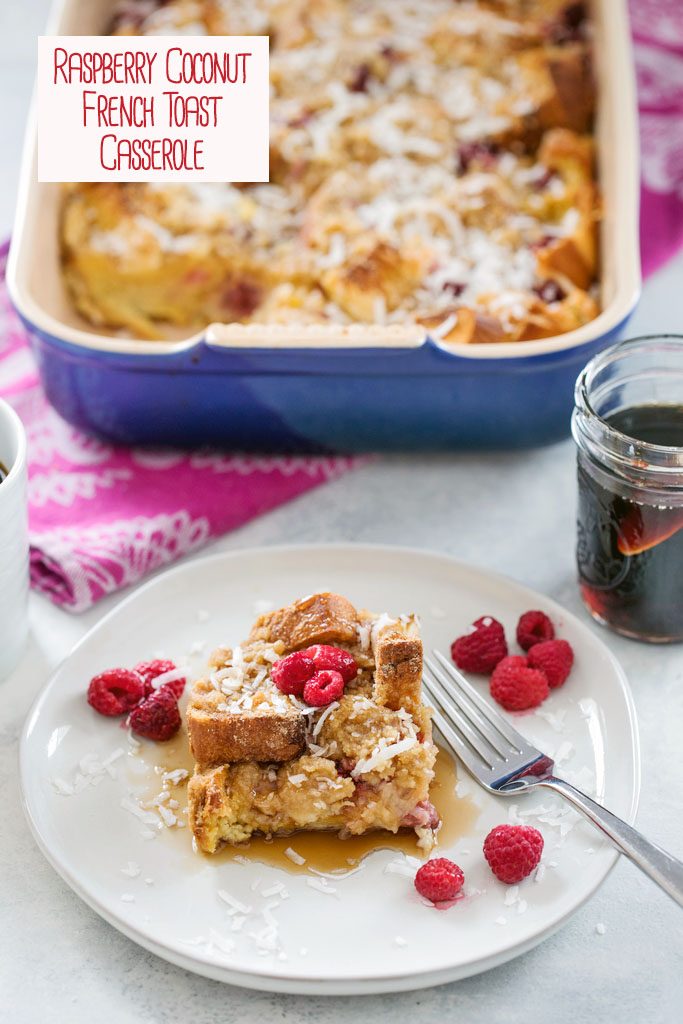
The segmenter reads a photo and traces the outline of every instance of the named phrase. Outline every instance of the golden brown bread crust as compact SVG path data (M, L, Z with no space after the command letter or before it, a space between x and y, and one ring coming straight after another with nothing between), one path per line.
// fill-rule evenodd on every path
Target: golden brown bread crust
M417 288L424 275L429 253L420 252L417 242L411 252L402 252L385 242L378 242L368 250L359 252L345 269L333 268L324 272L321 277L321 284L326 295L351 317L363 321L372 321L376 301L381 300L390 311L398 307L403 300Z
M529 118L541 132L558 127L563 127L579 133L589 132L594 110L595 94L589 50L584 44L572 44L564 47L534 48L521 54L518 58L519 70L525 81L527 93L534 101L536 108Z
M202 770L197 766L188 784L187 794L188 798L188 817L194 838L199 848L204 852L210 853L216 850L219 840L213 823L221 813L225 798L225 775L227 766Z
M228 709L224 693L214 686L211 673L208 678L199 679L193 686L187 712L187 719L190 748L197 765L204 767L237 761L280 762L288 760L301 752L305 744L305 722L299 710L289 700L278 692L269 680L264 680L264 694L255 693L250 710ZM209 666L220 669L231 662L232 650L220 647L211 657Z
M381 635L376 648L376 669L373 696L376 702L395 711L402 707L412 713L416 710L420 703L423 660L423 646L420 637L407 636L396 631L392 631Z
M250 640L261 640L269 643L282 642L289 652L314 644L351 644L357 642L358 613L352 604L345 598L333 593L324 592L315 594L295 602L291 605L266 614L257 619L250 635Z
M209 713L197 707L191 707L188 711L188 726L191 752L197 764L203 767L237 761L283 762L295 757L303 750L305 743L305 723L303 717L295 712L289 715L278 713L257 713L241 714Z

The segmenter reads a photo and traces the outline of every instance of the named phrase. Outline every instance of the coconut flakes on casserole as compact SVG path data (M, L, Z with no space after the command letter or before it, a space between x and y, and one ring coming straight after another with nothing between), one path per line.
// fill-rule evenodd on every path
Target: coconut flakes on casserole
M237 645L233 650L228 664L211 672L209 679L212 687L228 698L216 706L222 712L237 713L261 709L287 710L295 703L293 698L283 694L273 686L269 685L270 665L280 657L271 648L265 647L258 652L267 664L246 660L242 648Z
M383 768L387 762L414 747L418 743L417 736L408 736L403 739L383 746L381 740L370 757L359 761L351 771L351 775L354 779L361 775Z
M62 242L68 281L83 314L113 327L144 326L154 336L160 322L231 321L279 324L436 323L439 337L463 339L461 322L453 322L453 297L443 284L458 286L458 305L496 317L488 301L500 291L524 291L530 299L548 271L535 249L547 236L570 237L581 250L600 214L590 157L591 104L572 94L582 91L571 70L563 91L553 86L553 67L566 55L582 67L581 81L588 81L589 48L578 32L570 47L553 42L552 29L562 25L556 4L539 2L503 12L475 2L457 4L449 0L312 0L307 5L223 0L153 0L133 6L127 0L115 6L114 31L148 36L164 31L217 35L266 31L270 34L272 182L264 184L119 185L121 210L110 187L75 186L66 201ZM151 308L161 290L154 281L144 302L139 281L134 294L124 292L141 257L166 283L169 273L178 273L177 308ZM400 265L396 271L381 269L359 286L356 269L377 242L393 246ZM553 131L567 132L571 167L566 171L544 157L544 142ZM577 274L572 316L584 322L599 312L583 277ZM535 319L501 318L499 340L524 340ZM216 290L194 290L188 268L217 279ZM224 283L235 277L238 298L253 291L254 302L232 307ZM90 253L113 264L107 274L88 273ZM579 325L551 310L557 334ZM547 336L548 321L539 322L537 337ZM347 176L335 195L335 176ZM597 278L594 258L587 275Z

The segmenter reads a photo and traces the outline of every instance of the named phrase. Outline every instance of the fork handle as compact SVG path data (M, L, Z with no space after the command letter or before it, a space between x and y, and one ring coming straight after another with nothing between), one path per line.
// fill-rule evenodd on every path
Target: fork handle
M683 906L683 863L647 839L642 834L569 783L554 776L539 780L540 784L548 787L564 797L607 837L624 854L631 860L681 906Z

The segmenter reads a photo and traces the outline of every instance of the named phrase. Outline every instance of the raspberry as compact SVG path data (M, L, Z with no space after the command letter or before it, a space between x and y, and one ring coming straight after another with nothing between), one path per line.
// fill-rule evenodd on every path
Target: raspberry
M453 662L461 669L475 673L489 674L508 653L508 649L503 626L496 620L489 616L484 616L475 621L470 628L469 632L455 640L451 646L451 654Z
M356 677L358 670L357 662L350 653L340 648L327 645L315 645L306 649L303 654L312 660L317 670L333 670L341 674L346 684Z
M272 679L276 687L283 693L302 697L305 683L312 677L316 670L313 661L303 652L295 652L274 663L271 670Z
M548 680L543 672L538 669L529 667L526 657L517 655L504 658L495 668L490 681L490 694L501 706L510 711L521 711L537 706L548 696L549 690Z
M526 651L530 650L535 644L554 639L555 633L552 622L545 613L539 610L532 610L524 613L519 620L516 634L519 645Z
M160 687L133 709L129 716L128 723L133 732L148 739L156 741L166 741L176 734L180 727L181 719L176 697L170 685Z
M88 703L100 714L113 717L126 714L142 700L145 694L143 679L136 672L121 668L114 668L96 675L90 682L87 693Z
M464 883L464 874L460 867L452 861L443 857L430 860L420 867L416 874L414 882L416 889L420 895L434 903L441 903L455 898L461 890Z
M176 699L179 700L183 693L186 683L186 679L183 675L182 677L170 680L157 686L157 688L167 688L172 691Z
M441 823L440 814L434 805L428 800L423 800L418 802L414 808L403 816L400 822L401 827L414 828L425 828L436 829Z
M566 292L557 282L552 279L547 279L539 284L532 287L532 290L543 302L548 304L561 301L566 297Z
M463 142L459 147L456 154L456 175L461 176L469 170L472 163L476 162L483 170L490 170L495 164L499 148L496 144L482 141Z
M334 670L322 670L316 672L304 685L303 696L306 703L311 706L319 707L327 705L338 699L343 693L345 684L341 673Z
M338 762L337 767L338 774L343 777L350 777L356 765L356 760L348 757L342 757L340 761Z
M530 826L508 825L499 825L490 831L483 844L484 855L494 875L501 881L508 884L520 882L530 874L540 861L544 843L543 837L538 830Z
M574 655L572 647L566 640L559 639L547 641L534 645L529 652L527 658L529 666L544 673L551 688L555 688L561 686L569 676L574 660Z
M145 696L149 696L157 688L153 684L159 677L168 673L177 671L177 666L170 659L156 659L138 663L133 670L143 677L145 688ZM172 689L177 699L182 696L187 680L183 677L160 685L165 685Z

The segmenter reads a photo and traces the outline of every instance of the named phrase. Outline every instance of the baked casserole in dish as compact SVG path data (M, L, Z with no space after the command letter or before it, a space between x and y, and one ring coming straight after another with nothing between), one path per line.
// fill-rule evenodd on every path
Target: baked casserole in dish
M559 0L257 0L129 0L114 6L65 2L58 31L207 35L262 33L271 36L271 182L257 185L75 184L64 188L34 185L27 197L10 270L11 291L36 340L48 394L67 419L121 441L303 450L519 445L544 442L567 433L573 378L595 349L615 336L635 304L639 283L636 231L637 177L632 75L624 4L570 4ZM37 205L53 230L51 288L20 260L36 227ZM140 403L150 386L154 392L154 414ZM65 328L44 330L55 311ZM97 397L84 391L85 373L97 386Z
M167 323L198 330L213 321L299 324L421 323L446 342L516 341L553 336L581 326L596 316L597 224L599 213L591 133L595 91L590 66L590 26L579 5L546 0L523 3L455 3L451 0L178 0L127 3L114 15L113 30L120 33L269 34L270 40L271 103L270 183L249 186L121 184L74 185L66 197L62 218L62 252L69 289L80 312L97 325L123 329L143 337L161 337Z

